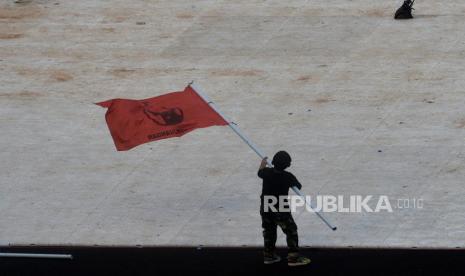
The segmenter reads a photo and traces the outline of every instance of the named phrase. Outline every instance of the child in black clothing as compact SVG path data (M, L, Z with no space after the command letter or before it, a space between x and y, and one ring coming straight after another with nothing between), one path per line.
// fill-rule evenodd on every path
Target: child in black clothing
M258 172L258 176L263 179L263 184L261 198L260 215L261 213L264 242L264 264L270 264L278 262L282 259L275 253L275 247L277 236L277 226L279 226L286 235L286 239L288 247L288 266L295 266L310 264L310 259L300 256L298 252L298 238L297 227L289 210L279 210L277 203L267 202L268 208L264 208L265 202L265 198L275 197L277 199L273 202L279 202L279 196L288 196L288 192L289 188L294 186L301 190L301 185L292 173L285 171L291 164L291 157L286 151L279 151L273 158L272 162L273 168L266 167L267 163L266 156L262 161Z

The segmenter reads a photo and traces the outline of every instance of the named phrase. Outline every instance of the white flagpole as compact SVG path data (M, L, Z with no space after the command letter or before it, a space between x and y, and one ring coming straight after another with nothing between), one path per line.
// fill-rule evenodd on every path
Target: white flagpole
M188 84L203 100L227 122L229 127L262 159L266 156L239 130L236 124L227 119L227 118L221 111L217 109L215 105L199 87L192 82ZM334 226L319 212L312 207L310 202L306 201L305 196L295 187L291 187L294 192L298 195L302 197L305 202L312 211L330 228L334 231L338 228ZM267 160L268 166L272 166L271 161Z

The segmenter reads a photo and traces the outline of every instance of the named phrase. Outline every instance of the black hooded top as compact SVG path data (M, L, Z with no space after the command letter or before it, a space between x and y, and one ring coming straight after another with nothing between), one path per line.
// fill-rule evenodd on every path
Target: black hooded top
M281 171L274 168L263 168L258 171L258 177L262 178L263 180L261 199L261 205L260 210L263 211L264 196L276 196L276 197L288 195L289 188L294 186L301 190L302 186L297 179L292 173L285 171ZM276 209L279 206L275 206Z

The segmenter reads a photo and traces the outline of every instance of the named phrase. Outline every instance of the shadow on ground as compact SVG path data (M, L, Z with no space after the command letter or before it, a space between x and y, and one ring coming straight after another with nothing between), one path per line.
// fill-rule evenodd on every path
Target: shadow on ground
M386 249L363 249L305 248L301 252L312 259L312 263L306 267L288 268L285 262L266 266L261 263L261 248L203 248L181 247L177 248L145 247L141 248L127 247L7 247L0 248L0 252L57 253L73 254L73 260L10 258L0 258L0 275L182 275L238 275L242 274L267 275L346 275L350 274L367 275L465 275L465 269L463 263L465 256L465 250ZM279 249L280 255L285 256L285 249Z

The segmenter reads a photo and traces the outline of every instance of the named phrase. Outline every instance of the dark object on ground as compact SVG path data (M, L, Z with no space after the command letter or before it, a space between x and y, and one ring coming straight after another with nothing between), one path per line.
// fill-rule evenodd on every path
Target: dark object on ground
M97 275L101 276L108 275L220 275L286 275L389 275L465 275L465 267L463 263L465 256L465 249L408 249L356 248L301 248L301 253L311 258L312 262L308 265L303 267L288 267L286 260L274 264L268 265L263 264L262 247L256 247L90 247L50 247L26 246L24 247L0 247L0 252L23 252L73 254L73 260L9 258L0 258L0 275L45 275L50 276ZM283 248L278 248L277 253L284 257L287 250Z
M412 14L412 10L414 10L412 7L414 3L414 0L405 0L401 7L396 11L394 18L397 19L411 19L413 18Z

